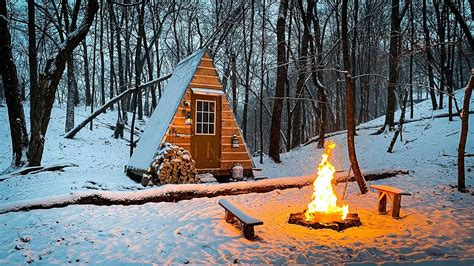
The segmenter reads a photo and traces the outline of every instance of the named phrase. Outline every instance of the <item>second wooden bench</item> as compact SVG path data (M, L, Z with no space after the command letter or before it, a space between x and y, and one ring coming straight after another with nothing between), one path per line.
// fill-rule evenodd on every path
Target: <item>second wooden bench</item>
M399 218L401 206L401 196L404 195L411 195L411 194L402 190L401 189L385 185L371 185L370 188L378 191L378 210L380 214L387 214L386 210L387 198L391 202L392 206L392 217Z
M226 222L231 223L236 219L240 222L241 230L245 238L250 239L254 239L254 226L263 225L262 221L253 217L244 211L238 204L231 200L225 199L220 199L218 202L220 206L222 206L225 210L225 218Z

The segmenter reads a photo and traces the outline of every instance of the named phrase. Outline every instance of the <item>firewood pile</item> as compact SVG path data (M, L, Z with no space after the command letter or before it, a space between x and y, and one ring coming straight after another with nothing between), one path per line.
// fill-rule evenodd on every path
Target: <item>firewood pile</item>
M169 143L163 143L155 158L153 160L148 170L148 180L158 185L165 184L175 184L196 183L200 182L194 160L189 152L183 148Z

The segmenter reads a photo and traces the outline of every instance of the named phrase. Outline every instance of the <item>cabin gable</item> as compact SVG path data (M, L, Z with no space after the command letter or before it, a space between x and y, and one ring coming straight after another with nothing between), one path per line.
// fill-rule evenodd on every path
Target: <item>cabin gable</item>
M197 155L193 154L193 147L196 152L200 152L205 147L209 148L209 144L202 142L206 140L204 134L196 134L196 103L205 99L215 102L215 118L214 125L216 131L206 137L218 148L213 149L214 157L218 157L218 161L213 160L212 167L197 167L200 173L210 172L216 175L229 175L232 168L236 163L241 164L247 174L251 174L253 163L230 105L224 93L222 92L223 88L218 73L212 60L208 52L204 51L200 56L199 62L196 62L192 68L187 68L189 77L187 85L184 84L183 90L181 98L175 100L174 106L176 106L166 130L160 139L160 143L167 142L174 144L190 151L192 156L196 159ZM192 124L186 123L187 117L191 117ZM199 164L206 165L205 160L201 160ZM166 90L178 89L167 86ZM156 132L154 133L158 138L160 133ZM177 68L184 62L180 62ZM159 111L159 105L155 111ZM239 142L233 144L233 140ZM142 142L142 146L147 144Z

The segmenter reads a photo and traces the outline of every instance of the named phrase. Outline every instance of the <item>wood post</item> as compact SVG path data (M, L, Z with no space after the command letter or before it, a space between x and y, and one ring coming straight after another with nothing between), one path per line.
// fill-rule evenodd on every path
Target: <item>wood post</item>
M379 214L385 214L387 213L386 209L387 197L387 193L380 191L379 190L378 203L378 208Z
M227 210L225 210L225 221L228 223L232 223L232 221L233 221L235 217L232 213Z
M245 238L250 240L254 238L254 226L252 225L246 225L245 223L241 223L242 231L244 235Z
M392 206L392 217L397 218L399 218L400 211L401 205L401 195L395 193Z

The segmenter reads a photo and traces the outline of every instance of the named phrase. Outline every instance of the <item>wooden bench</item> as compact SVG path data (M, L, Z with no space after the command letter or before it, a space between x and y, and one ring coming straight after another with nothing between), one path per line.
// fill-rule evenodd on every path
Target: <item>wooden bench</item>
M401 196L404 195L411 195L411 194L403 191L403 190L393 187L385 185L371 185L370 188L378 191L378 208L379 214L387 214L386 208L387 202L387 197L392 205L392 217L399 218L401 205Z
M244 237L250 240L254 238L254 226L263 225L262 221L253 217L248 214L241 208L239 208L238 204L231 200L224 199L220 199L218 202L220 206L222 206L225 210L225 218L226 222L231 223L237 219L240 223L241 230L243 233Z

